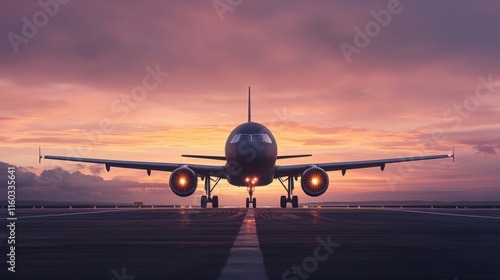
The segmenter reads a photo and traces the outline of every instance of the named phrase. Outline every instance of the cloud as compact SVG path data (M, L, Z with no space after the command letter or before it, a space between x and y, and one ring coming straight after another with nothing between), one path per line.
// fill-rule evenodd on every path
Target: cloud
M477 150L477 154L492 155L496 155L497 153L495 149L495 148L499 148L500 146L496 146L480 145L475 145L477 146L472 147Z
M448 4L429 2L404 3L404 10L391 21L362 53L348 69L343 68L344 58L338 46L341 41L353 41L355 26L363 26L372 19L370 11L385 8L387 1L336 3L325 0L312 3L290 2L285 5L260 1L239 5L231 15L231 19L221 23L211 3L205 1L181 2L150 2L146 3L124 2L118 10L115 5L98 1L74 2L65 5L49 24L16 55L6 41L0 50L4 62L0 66L0 73L17 83L26 82L33 84L68 83L84 84L92 87L130 90L141 77L146 65L159 63L176 73L177 84L171 94L177 95L177 86L184 86L184 94L202 95L196 84L207 85L209 90L219 89L223 79L230 88L252 77L274 87L284 79L262 79L260 75L269 75L279 72L281 77L287 77L290 87L305 89L310 82L326 83L332 75L346 70L351 75L381 70L379 65L384 62L384 70L409 70L432 61L450 61L466 67L454 67L454 74L475 71L479 63L491 65L485 71L497 69L486 59L499 55L500 40L492 35L500 22L497 16L489 11L498 7L498 3L485 1L479 5L461 1L453 2L453 10ZM11 12L2 14L3 34L20 31L22 24L21 17L30 15L39 8L36 4L17 4L12 5ZM317 70L331 68L322 75L310 75L308 83L298 77L303 75L300 69ZM51 71L43 71L46 65L51 65ZM206 73L205 68L209 66L212 71ZM468 51L481 48L482 52Z
M162 195L166 198L171 195L168 184L164 183L144 183L128 180L106 180L99 176L85 174L79 171L70 172L59 167L51 169L43 170L39 176L23 167L19 166L16 169L16 184L18 192L18 200L31 200L62 201L81 201L85 202L102 201L114 202L123 201L132 201L139 193L147 196ZM0 167L5 171L10 164L4 162L0 162ZM7 176L3 171L0 180L7 181ZM3 191L0 197L5 199L7 191Z
M100 165L93 165L89 166L89 168L90 172L94 175L98 175L102 173L103 171L103 167Z
M0 178L1 182L5 182L9 181L8 176L10 175L6 171L10 167L15 167L15 180L16 180L15 184L17 188L24 188L33 186L37 184L38 180L36 174L30 171L28 167L17 167L14 165L9 164L4 162L0 162L0 170L3 170L0 173ZM2 184L6 189L7 184ZM6 192L1 194L6 196Z

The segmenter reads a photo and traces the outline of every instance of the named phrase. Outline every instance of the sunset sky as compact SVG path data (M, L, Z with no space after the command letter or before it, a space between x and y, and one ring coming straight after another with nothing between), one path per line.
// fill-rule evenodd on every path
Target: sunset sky
M200 181L198 190L192 197L178 198L168 187L169 172L153 172L149 178L145 171L112 168L108 174L103 166L45 160L38 164L38 145L44 154L53 155L181 163L224 164L219 161L184 159L181 154L224 155L224 144L233 127L246 121L246 94L248 85L252 87L252 119L269 127L277 140L280 154L314 154L309 158L278 161L283 164L360 160L450 153L452 146L456 147L456 163L446 159L408 164L391 164L382 172L377 168L348 171L344 178L339 172L330 172L330 187L324 195L316 198L305 196L297 182L296 193L302 202L392 200L500 200L500 3L496 1L329 1L252 1L248 0L158 1L114 1L43 0L38 1L9 1L0 12L0 121L0 179L3 183L0 199L6 199L6 166L17 166L18 200L89 201L198 204L203 191ZM223 181L216 189L221 206L244 205L247 189L234 187ZM276 182L270 186L257 189L255 195L261 205L277 205L285 190ZM148 80L149 90L137 91L152 72L158 72Z

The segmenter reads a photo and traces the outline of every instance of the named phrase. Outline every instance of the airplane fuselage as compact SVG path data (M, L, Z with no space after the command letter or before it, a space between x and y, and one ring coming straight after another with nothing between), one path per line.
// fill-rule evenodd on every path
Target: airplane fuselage
M230 134L225 145L225 155L227 161L225 167L227 174L227 181L231 184L237 186L245 186L251 183L255 186L262 186L270 184L274 178L274 172L278 151L276 141L272 133L268 128L261 124L253 122L249 122L237 126Z

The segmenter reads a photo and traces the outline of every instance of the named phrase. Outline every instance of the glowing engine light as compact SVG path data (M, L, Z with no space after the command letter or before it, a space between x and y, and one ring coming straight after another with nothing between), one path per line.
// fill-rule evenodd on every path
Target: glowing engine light
M303 190L307 195L315 197L321 195L328 189L329 181L327 173L323 169L313 166L303 172L301 182L301 186Z
M317 177L313 177L315 178L312 178L311 183L312 181L312 184L316 186L317 184L318 186L319 180Z
M247 177L246 180L246 182L249 182L250 180L251 179Z
M183 197L189 196L195 192L197 185L197 177L195 172L187 167L180 167L172 172L169 179L169 184L172 191L177 195Z

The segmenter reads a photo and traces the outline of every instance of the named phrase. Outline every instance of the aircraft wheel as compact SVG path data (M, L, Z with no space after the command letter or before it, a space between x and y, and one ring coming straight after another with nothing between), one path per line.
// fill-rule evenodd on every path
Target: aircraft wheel
M212 207L214 208L218 208L219 204L218 196L213 196L212 201Z
M249 208L249 198L246 198L246 208Z
M253 198L252 205L253 203L253 208L256 208L256 198Z
M298 208L298 196L292 196L292 207L294 208Z
M207 201L208 203L207 195L206 197L205 195L201 197L201 208L206 208L207 206Z
M281 196L280 199L280 204L281 208L286 208L287 201L286 200L286 196Z

